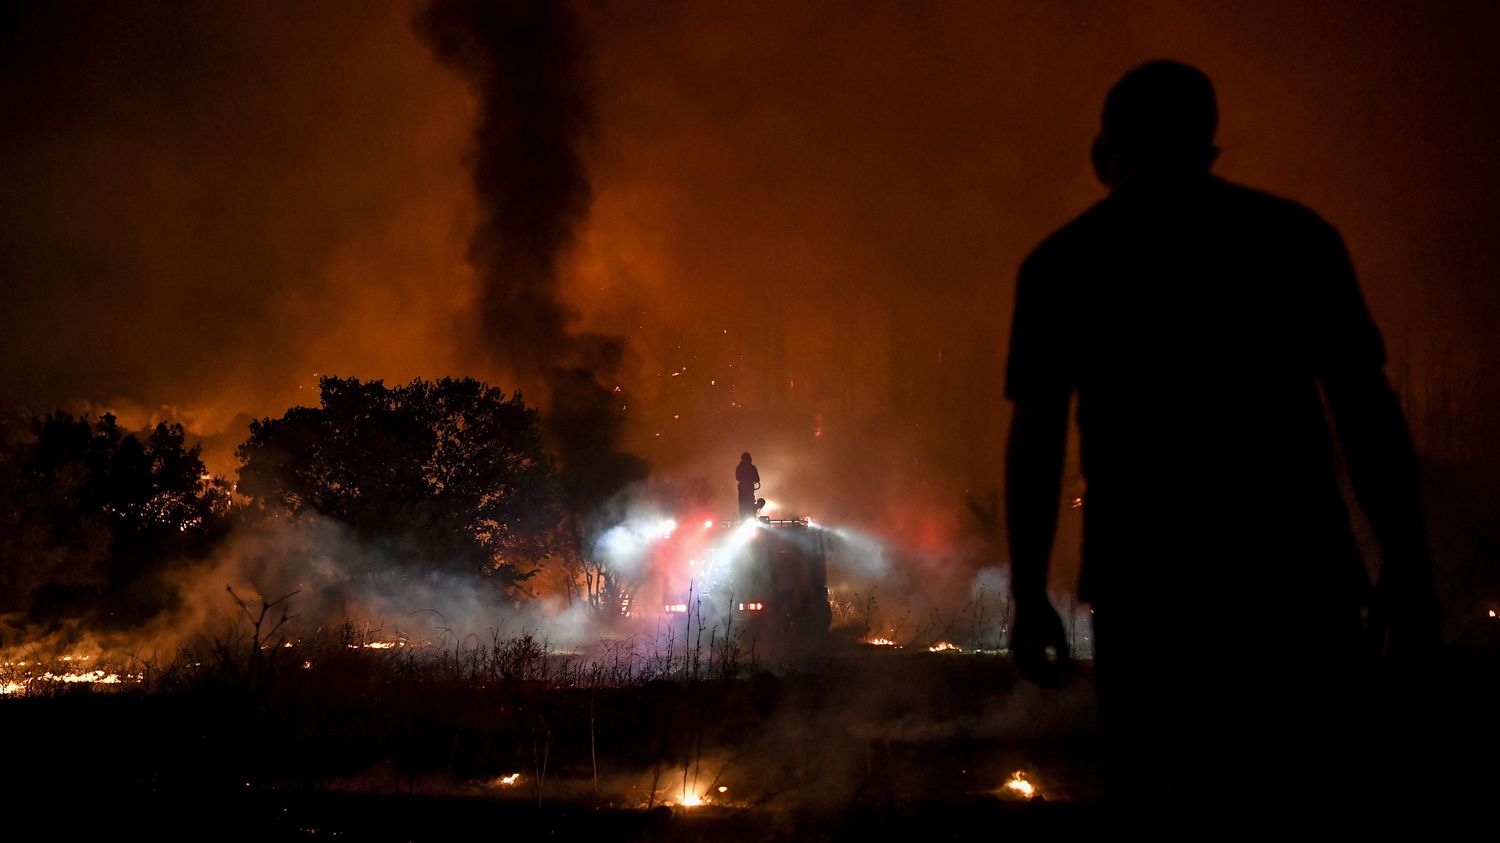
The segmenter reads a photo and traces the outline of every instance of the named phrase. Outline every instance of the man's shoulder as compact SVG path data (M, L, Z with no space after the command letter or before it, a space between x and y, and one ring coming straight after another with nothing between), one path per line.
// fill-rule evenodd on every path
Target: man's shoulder
M1098 239L1106 235L1112 210L1110 201L1107 196L1048 235L1031 251L1022 263L1022 273L1048 270L1058 268L1080 254L1087 254Z
M1234 211L1261 219L1278 221L1290 227L1309 230L1334 231L1333 226L1312 209L1292 199L1263 190L1216 178L1214 186L1218 203Z
M1300 243L1311 248L1323 248L1343 242L1343 237L1335 226L1316 211L1301 202L1271 192L1218 179L1218 205L1228 212L1224 215L1238 225L1244 225L1248 230L1291 243Z
M1328 242L1340 239L1337 229L1312 209L1296 201L1273 193L1213 177L1204 192L1188 206L1203 220L1237 228L1248 234L1258 234L1283 241L1287 238ZM1067 268L1071 261L1089 258L1100 245L1122 236L1139 209L1128 200L1113 194L1097 202L1043 239L1029 254L1022 265L1022 272L1046 272Z

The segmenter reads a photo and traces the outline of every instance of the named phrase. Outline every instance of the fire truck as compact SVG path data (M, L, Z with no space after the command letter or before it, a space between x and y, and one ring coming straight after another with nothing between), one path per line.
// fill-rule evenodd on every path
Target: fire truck
M678 561L670 566L680 572L663 583L664 609L669 616L690 614L707 629L719 626L748 632L769 645L789 645L817 640L830 628L831 616L827 586L827 563L831 542L823 528L806 517L776 518L763 516L725 521L704 521L699 542L688 544L688 551L668 545L662 549ZM685 578L680 560L689 555Z

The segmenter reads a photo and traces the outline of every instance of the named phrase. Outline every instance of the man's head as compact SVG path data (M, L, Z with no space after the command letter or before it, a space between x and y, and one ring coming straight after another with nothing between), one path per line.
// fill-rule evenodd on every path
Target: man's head
M751 454L748 452L742 452L740 459L742 463L747 463L751 462Z
M1212 144L1217 124L1217 111L1213 87L1207 76L1195 68L1175 61L1153 61L1129 71L1110 91L1105 100L1101 132L1095 140L1092 155L1094 170L1102 182L1112 188L1140 182L1165 182L1207 172L1219 152Z

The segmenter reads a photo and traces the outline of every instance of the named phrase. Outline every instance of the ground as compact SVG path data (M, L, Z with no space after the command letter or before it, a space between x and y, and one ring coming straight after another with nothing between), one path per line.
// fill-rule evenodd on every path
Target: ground
M1108 815L1102 810L1090 667L1080 664L1070 686L1048 691L1018 680L1007 655L850 647L727 678L661 678L622 687L579 687L530 679L442 678L396 656L362 653L324 672L293 670L266 688L194 683L158 691L62 689L0 700L10 753L8 794L18 839L91 836L140 827L168 836L269 840L319 838L367 840L871 840L1074 839L1107 836ZM1494 661L1467 664L1444 689L1444 735L1465 734L1472 765L1439 753L1447 768L1412 770L1411 781L1392 782L1391 797L1425 805L1438 816L1453 815L1495 785ZM1032 798L1007 785L1018 771L1035 789Z

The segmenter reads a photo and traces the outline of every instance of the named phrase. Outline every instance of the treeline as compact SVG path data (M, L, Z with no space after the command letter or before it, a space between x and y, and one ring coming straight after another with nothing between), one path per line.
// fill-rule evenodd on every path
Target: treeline
M164 580L174 568L209 558L234 526L317 516L337 521L386 565L416 575L436 572L472 577L477 584L518 595L548 559L576 559L576 539L566 527L556 466L543 448L539 414L521 399L472 379L415 380L401 387L325 376L320 382L320 404L251 422L249 436L238 448L238 483L210 475L180 424L158 424L150 432L125 432L113 415L78 418L58 412L13 423L0 441L0 615L23 624L52 624L79 617L104 628L128 628L165 609L177 597Z

